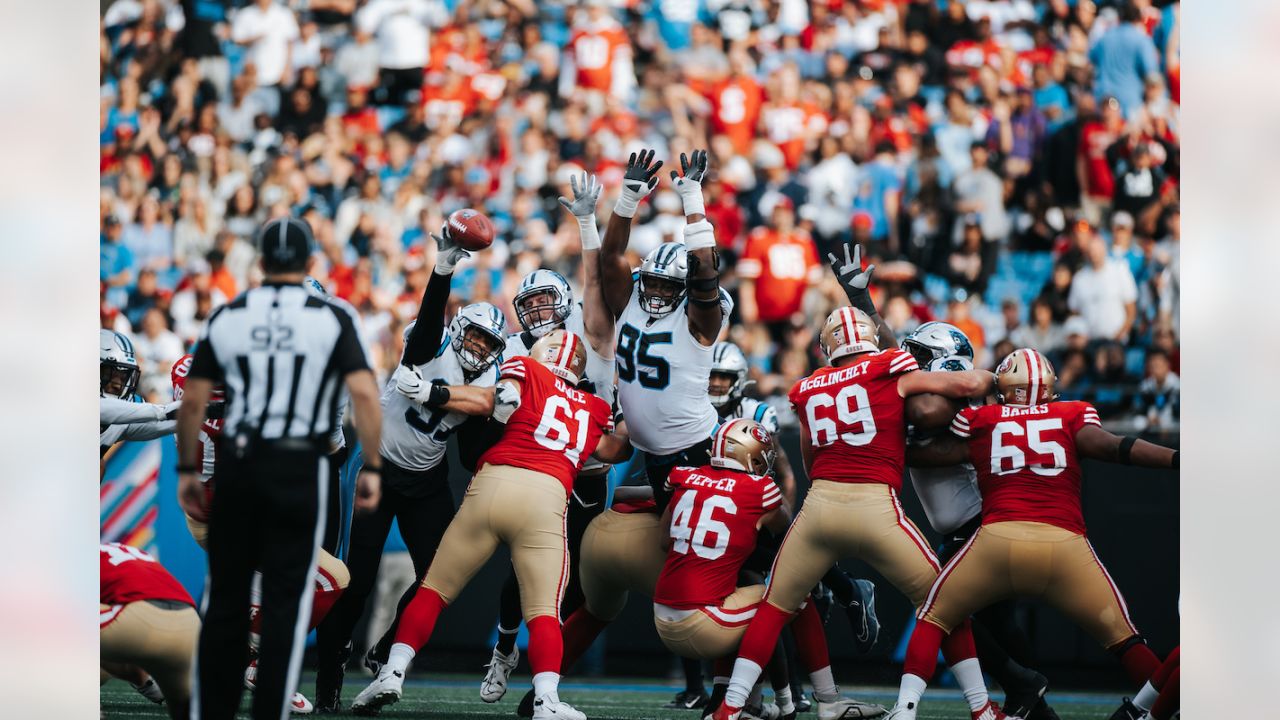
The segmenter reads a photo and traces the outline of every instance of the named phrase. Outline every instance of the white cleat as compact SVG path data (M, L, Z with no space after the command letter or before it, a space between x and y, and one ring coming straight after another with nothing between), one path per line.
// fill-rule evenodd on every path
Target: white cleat
M495 703L503 698L508 688L509 677L516 667L520 656L518 647L514 647L510 655L505 655L495 648L493 652L491 662L486 666L488 670L481 686L480 697L486 703Z
M305 715L314 713L314 706L305 696L298 692L294 692L290 700L290 712L293 714ZM256 691L257 658L250 662L246 669L244 677L244 685L251 692Z
M774 703L767 703L760 706L748 706L744 708L740 716L740 720L780 720L783 714L780 708Z
M586 714L559 700L555 693L549 693L534 700L533 720L587 720Z
M916 713L918 707L916 703L909 703L905 706L899 705L895 705L882 720L916 720Z
M156 704L163 704L165 699L163 693L153 678L149 678L141 684L136 684L130 683L133 688L141 695L150 701Z
M864 720L881 717L888 711L882 706L877 704L867 703L845 698L840 698L832 702L817 701L817 715L819 720ZM910 717L914 718L914 714Z
M377 715L382 708L396 703L401 699L404 676L403 672L384 666L379 675L352 701L351 710L355 715Z

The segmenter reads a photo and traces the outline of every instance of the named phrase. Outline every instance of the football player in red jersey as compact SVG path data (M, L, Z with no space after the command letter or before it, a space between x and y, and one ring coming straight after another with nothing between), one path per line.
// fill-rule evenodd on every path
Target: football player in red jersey
M418 591L403 613L388 660L376 678L353 702L352 710L362 714L399 701L407 665L429 639L439 615L502 543L509 545L520 586L524 618L530 633L529 659L534 678L534 719L585 720L585 715L558 699L557 689L564 650L558 613L569 563L564 523L568 497L578 471L591 454L609 463L625 458L631 447L624 437L612 435L613 423L610 406L600 398L577 388L588 361L581 337L559 328L540 339L527 355L505 362L496 388L459 387L449 390L437 385L441 392L487 398L494 418L506 426L500 440L484 453L456 516L451 522Z
M1054 369L1045 357L1034 349L1016 349L996 368L997 404L961 409L950 426L958 442L939 443L913 456L913 462L947 465L968 460L976 469L983 500L983 525L938 575L917 613L918 621L908 647L898 702L890 716L898 720L913 720L928 679L932 677L943 636L986 605L1016 594L1045 597L1119 658L1131 682L1138 686L1148 680L1161 664L1130 620L1124 599L1085 536L1080 497L1081 457L1152 467L1178 468L1178 452L1145 441L1119 437L1103 429L1095 409L1087 402L1056 401Z
M114 674L126 668L139 668L151 676L163 694L169 716L175 720L188 719L191 690L191 665L200 628L200 620L191 597L154 557L139 549L117 543L102 543L100 549L100 660Z
M830 313L820 334L820 344L831 365L798 382L789 394L801 424L801 451L812 486L776 557L765 595L742 641L726 700L714 716L719 720L735 720L783 626L826 571L841 557L855 556L867 562L919 606L941 567L924 537L903 512L897 496L903 478L907 419L922 424L921 408L931 394L952 398L983 397L992 387L990 372L919 373L915 358L898 348L879 350L876 322L865 311L845 306ZM959 625L942 649L966 696L975 719L989 720L1003 716L988 698L968 625ZM850 716L850 701L840 697L828 670L821 676L813 675L820 720Z

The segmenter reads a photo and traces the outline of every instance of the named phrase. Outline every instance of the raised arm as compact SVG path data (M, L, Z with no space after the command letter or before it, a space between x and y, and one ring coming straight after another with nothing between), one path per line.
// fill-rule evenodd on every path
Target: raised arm
M601 189L594 176L583 173L581 186L573 176L569 179L574 198L572 202L562 196L558 200L576 219L582 244L582 262L585 282L583 302L583 315L584 327L588 342L598 355L607 358L612 357L613 349L615 318L607 304L601 279L600 255L601 240L596 222L596 209Z
M1095 425L1086 425L1077 432L1075 439L1077 451L1081 456L1121 464L1161 468L1179 468L1179 451L1134 438L1118 436Z
M402 362L402 366L412 366L425 364L431 361L439 350L443 338L445 309L449 295L452 275L458 261L469 256L468 252L457 245L452 239L446 223L439 235L431 234L438 247L435 267L424 292L416 322L406 340Z
M600 273L604 283L604 298L615 319L620 316L630 299L633 287L631 268L625 257L625 251L629 241L631 224L640 202L658 183L657 173L664 162L653 162L655 151L651 149L637 154L632 152L625 172L621 191L606 229L599 255Z
M959 410L960 406L958 402L938 394L930 393L923 393L910 396L905 399L905 413L908 424L912 425L920 429L934 429L946 427L951 421Z
M852 306L865 312L877 326L880 348L897 347L896 336L879 313L870 295L869 286L875 268L874 264L868 265L866 269L862 269L861 245L855 242L843 245L843 262L833 252L827 255L830 265ZM850 249L852 243L852 255Z
M687 290L689 302L687 308L690 331L701 344L708 346L714 345L723 325L724 313L720 297L718 258L713 226L706 218L701 183L708 173L708 159L707 150L694 150L691 158L681 153L681 172L671 171L673 184L682 201L687 223L684 232L684 244L688 254Z

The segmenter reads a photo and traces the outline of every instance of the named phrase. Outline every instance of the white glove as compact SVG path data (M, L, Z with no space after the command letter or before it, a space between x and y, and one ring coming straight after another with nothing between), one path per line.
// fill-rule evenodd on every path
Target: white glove
M584 250L597 250L602 246L595 215L597 204L602 187L597 181L595 176L584 173L580 187L575 176L570 176L570 183L574 198L573 203L561 195L558 199L560 204L575 216L580 228L580 237Z
M505 424L516 410L520 407L521 401L520 393L516 387L509 382L499 382L495 388L495 403L492 417L496 420Z
M663 161L653 162L655 151L651 149L638 154L631 153L624 176L621 193L614 207L614 213L627 218L633 218L637 210L639 202L657 186L657 171L662 167Z
M401 364L397 366L392 378L396 385L397 391L418 403L423 403L429 397L431 385L423 379L418 368Z
M679 174L673 170L671 176L676 191L681 198L685 215L700 214L705 214L705 209L701 186L702 180L706 177L708 164L707 150L694 150L690 159L683 152L680 157L682 170Z
M162 405L164 414L159 420L163 420L174 419L182 403L181 399Z
M470 252L459 246L452 238L447 223L442 228L440 234L431 234L432 239L437 243L437 254L434 272L441 275L448 275L452 274L458 262L465 258L470 257Z

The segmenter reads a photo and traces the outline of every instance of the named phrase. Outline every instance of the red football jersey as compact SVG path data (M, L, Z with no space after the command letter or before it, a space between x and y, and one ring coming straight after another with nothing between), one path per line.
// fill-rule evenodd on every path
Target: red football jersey
M962 409L953 420L950 430L960 437L968 439L971 462L976 470L983 501L983 524L1010 521L1029 521L1046 523L1080 534L1085 532L1080 501L1081 469L1076 453L1075 435L1085 424L1101 425L1096 410L1088 402L1060 401L1027 407L1004 405L990 405Z
M569 47L572 52L577 71L577 85L583 88L605 92L609 91L612 85L613 71L613 63L618 52L630 50L629 39L621 26L611 21L597 26L587 26L574 32L569 42Z
M898 376L918 369L918 364L910 354L899 348L857 355L855 362L845 366L823 368L798 382L788 395L798 415L804 419L810 436L801 439L813 446L813 462L809 474L810 478L853 483L884 483L897 490L901 489L905 458L905 402L898 392Z
M690 609L718 605L735 590L740 569L756 547L758 524L763 516L779 506L782 498L780 489L770 478L708 465L699 468L677 467L670 472L666 485L674 492L669 505L672 509L670 535L673 542L655 589L654 601L678 609Z
M100 604L122 606L136 601L151 600L164 600L180 602L194 607L195 603L180 583L151 555L137 548L117 543L101 543L100 548ZM103 618L104 625L111 618Z
M519 356L506 361L501 367L501 379L513 379L521 382L521 405L511 416L501 439L482 455L478 464L509 465L553 475L565 485L567 495L571 493L574 479L587 458L593 453L602 435L614 431L610 405L597 396L570 386L539 363L526 356Z

